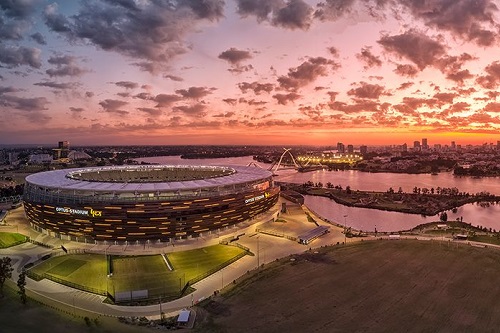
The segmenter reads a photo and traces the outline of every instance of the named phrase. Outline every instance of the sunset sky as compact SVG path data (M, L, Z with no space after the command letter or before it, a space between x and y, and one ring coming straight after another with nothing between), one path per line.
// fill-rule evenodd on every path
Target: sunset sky
M500 2L484 0L171 0L109 0L93 1L1 0L0 8L0 144L36 143L43 144L66 140L72 145L159 144L333 145L340 141L346 144L400 144L428 138L429 144L450 142L478 144L500 140Z

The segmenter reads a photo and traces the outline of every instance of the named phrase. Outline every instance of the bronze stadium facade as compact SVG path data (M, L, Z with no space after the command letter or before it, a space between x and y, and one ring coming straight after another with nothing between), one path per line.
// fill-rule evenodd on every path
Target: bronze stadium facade
M35 230L60 238L78 241L113 241L120 242L167 241L172 239L187 238L231 226L254 217L271 209L277 202L280 188L274 185L271 172L255 167L142 165L84 168L48 171L29 175L26 179L23 199L26 216Z

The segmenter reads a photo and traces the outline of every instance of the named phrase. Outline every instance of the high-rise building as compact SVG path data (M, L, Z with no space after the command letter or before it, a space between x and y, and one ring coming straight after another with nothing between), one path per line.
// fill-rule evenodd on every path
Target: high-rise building
M58 148L54 149L53 150L53 156L54 160L56 160L67 159L70 151L69 146L69 142L67 141L59 141L58 144Z
M354 153L354 146L351 144L350 143L347 147L347 153L351 154Z
M497 144L496 149L499 150L500 150L500 140L496 142L498 143Z
M414 150L420 150L421 148L420 141L414 141L413 146Z
M422 141L422 150L427 150L429 148L427 138L423 138Z
M367 154L368 150L366 145L361 145L360 148L360 153L363 154Z
M456 150L457 146L456 148L456 144L455 141L451 141L451 147L449 147L453 150Z
M345 147L343 143L339 142L337 144L337 149L338 153L345 153Z

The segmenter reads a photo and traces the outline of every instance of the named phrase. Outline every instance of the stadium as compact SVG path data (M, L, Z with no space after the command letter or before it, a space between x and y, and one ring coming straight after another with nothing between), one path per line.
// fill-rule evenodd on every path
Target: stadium
M23 199L26 215L35 230L58 238L82 242L110 241L123 243L153 241L169 241L173 239L196 237L209 232L216 231L252 218L272 208L277 202L280 188L274 185L271 172L256 167L236 166L190 166L168 165L141 165L84 168L57 170L37 173L26 177Z

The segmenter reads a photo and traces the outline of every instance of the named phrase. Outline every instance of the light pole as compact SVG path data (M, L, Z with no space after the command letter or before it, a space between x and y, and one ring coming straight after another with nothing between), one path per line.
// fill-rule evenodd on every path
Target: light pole
M346 245L346 235L347 231L346 226L346 218L349 216L347 215L342 216L344 217L344 245Z
M257 236L257 268L261 267L260 266L260 253L259 240L260 236Z

